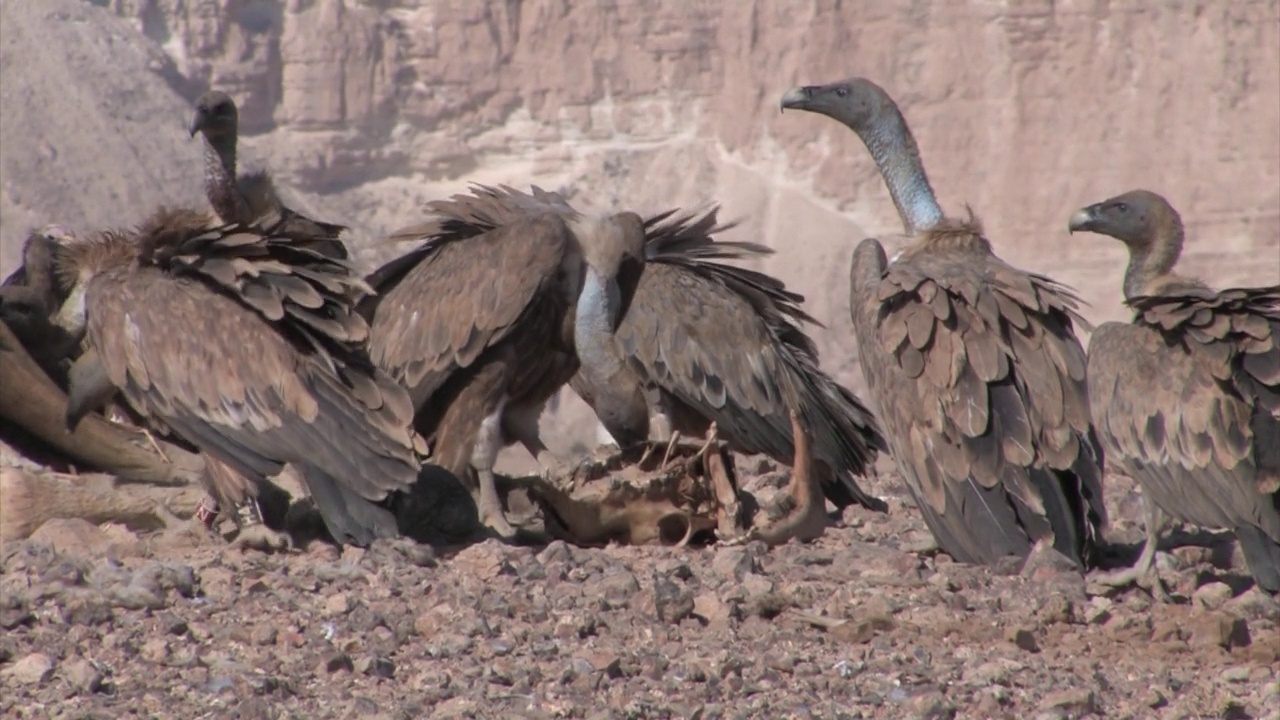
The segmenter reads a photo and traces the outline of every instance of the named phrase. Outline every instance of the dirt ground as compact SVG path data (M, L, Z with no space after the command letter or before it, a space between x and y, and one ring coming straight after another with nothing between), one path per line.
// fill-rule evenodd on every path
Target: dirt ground
M279 556L247 551L169 531L145 533L69 520L50 521L28 540L6 544L0 569L0 716L15 718L408 718L431 717L632 718L1191 718L1280 718L1280 608L1252 585L1228 536L1180 531L1166 539L1158 562L1178 604L1157 605L1140 589L1100 596L1078 574L1033 557L1027 566L990 569L958 565L937 551L893 472L884 472L870 489L890 503L887 515L849 508L817 542L769 548L758 542L741 546L577 548L558 541L543 547L509 546L490 539L463 547L432 547L400 541L340 551L322 542ZM1141 534L1139 496L1122 477L1108 487L1114 562L1133 557ZM737 463L746 488L765 501L787 478L768 463L747 458Z

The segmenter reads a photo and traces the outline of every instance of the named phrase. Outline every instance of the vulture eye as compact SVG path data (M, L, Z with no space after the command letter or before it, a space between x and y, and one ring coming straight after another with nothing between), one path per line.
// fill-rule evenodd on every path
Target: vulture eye
M836 94L840 97L846 97L848 94L848 88L841 86L836 89Z
M1115 208L1122 213L1127 213L1129 209L1128 204L1123 202L1119 202L1115 204Z

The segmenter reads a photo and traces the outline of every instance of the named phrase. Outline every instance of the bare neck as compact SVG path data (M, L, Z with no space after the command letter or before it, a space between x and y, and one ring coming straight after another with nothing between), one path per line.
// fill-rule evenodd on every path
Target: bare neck
M939 224L944 216L930 185L915 141L903 117L894 107L891 112L883 114L871 127L860 133L886 184L908 235L916 235Z
M1132 299L1149 293L1148 289L1159 279L1171 275L1180 255L1184 238L1184 231L1180 224L1171 225L1167 224L1154 231L1150 240L1145 246L1139 247L1130 246L1130 259L1124 278L1124 292L1126 299Z
M212 207L224 222L244 221L249 213L247 203L240 193L236 180L236 140L234 136L216 139L205 138L205 187L207 197Z

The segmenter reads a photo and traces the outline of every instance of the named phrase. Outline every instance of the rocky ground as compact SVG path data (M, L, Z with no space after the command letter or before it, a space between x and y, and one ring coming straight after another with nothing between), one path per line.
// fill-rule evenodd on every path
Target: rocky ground
M28 540L4 546L0 580L0 716L18 718L386 718L451 717L714 718L761 717L1084 718L1280 718L1280 609L1252 585L1227 537L1175 532L1159 564L1179 603L1160 606L1138 589L1102 597L1075 573L1034 557L1026 567L986 569L958 565L936 551L893 475L885 472L872 488L891 504L887 516L851 508L818 542L767 549L759 542L743 546L577 548L558 542L542 547L507 546L492 540L449 549L390 542L363 551L317 543L288 554L270 555L202 542L171 532L150 534L68 520L51 521ZM1133 555L1140 533L1137 494L1120 478L1109 489L1117 561ZM774 492L786 476L748 459L746 487L762 497Z

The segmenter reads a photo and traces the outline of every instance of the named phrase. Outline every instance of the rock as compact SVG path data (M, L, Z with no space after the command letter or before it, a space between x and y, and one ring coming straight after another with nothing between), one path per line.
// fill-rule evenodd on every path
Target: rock
M712 568L716 573L733 581L740 582L746 574L754 572L756 565L755 556L744 548L738 547L720 547L716 551L712 564Z
M1192 596L1193 603L1202 608L1210 610L1216 610L1222 608L1225 603L1231 599L1233 593L1229 585L1221 582L1210 582L1196 589Z
M50 544L58 553L86 553L107 546L109 539L108 535L97 526L79 518L68 519L57 518L45 521L31 536L31 542Z
M1011 626L1005 629L1005 640L1026 651L1034 653L1039 651L1037 640L1033 629L1025 627Z
M169 641L164 638L152 638L144 643L139 650L139 656L145 661L156 664L162 664L167 662L170 658L171 648Z
M325 600L323 614L327 617L335 617L345 615L353 610L356 605L356 600L348 594L344 592L340 592L330 596Z
M351 672L354 670L354 664L350 656L342 652L335 652L327 655L321 662L317 674L331 674L344 671Z
M695 607L695 601L691 592L682 583L678 584L662 575L654 575L654 603L656 614L659 620L672 624L677 624L694 613Z
M732 608L720 599L716 593L708 591L698 594L694 599L694 614L706 621L708 625L715 627L726 627L733 615Z
M1231 683L1243 683L1250 680L1251 670L1248 666L1232 666L1222 671L1219 676L1224 682Z
M95 693L103 689L105 677L95 664L81 657L76 657L62 664L60 673L77 693Z
M378 656L364 656L354 662L352 667L354 671L360 674L390 679L394 677L395 673L395 665L393 661L387 658Z
M607 575L596 584L596 591L602 604L610 609L620 609L628 607L640 591L640 585L634 574L626 570L619 569L611 574Z
M0 671L3 676L21 685L30 685L43 684L53 675L54 663L48 656L41 653L32 653L21 658L15 662L11 666Z
M1223 612L1216 612L1193 618L1190 623L1191 637L1193 642L1206 647L1218 647L1229 650L1238 647L1248 647L1252 642L1247 621L1243 618L1233 617Z
M1073 718L1097 712L1097 701L1095 693L1091 690L1085 689L1072 689L1048 693L1039 705L1042 710L1058 710L1063 711Z

